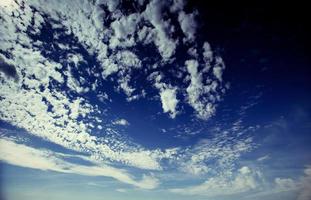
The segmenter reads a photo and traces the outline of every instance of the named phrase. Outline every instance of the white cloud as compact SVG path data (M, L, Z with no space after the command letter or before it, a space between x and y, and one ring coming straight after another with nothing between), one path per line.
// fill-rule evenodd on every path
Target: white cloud
M173 13L183 10L183 9L185 5L185 1L183 0L173 0L173 2L170 8L170 11Z
M137 56L132 52L128 50L123 50L125 51L118 51L115 57L115 60L119 63L117 64L124 66L122 67L131 68L141 68L142 66L141 62Z
M161 170L161 158L170 158L177 153L169 153L165 150L148 150L137 144L131 144L114 130L106 128L105 110L82 94L86 92L95 92L100 100L107 99L108 95L102 91L100 81L114 81L116 89L125 93L128 101L134 100L145 96L145 91L138 91L134 84L133 74L139 71L144 75L148 70L140 57L140 53L133 48L138 42L145 44L154 43L163 60L154 64L161 66L175 59L175 51L179 42L184 37L172 37L175 29L171 19L166 15L168 4L163 1L153 0L147 4L146 9L126 16L119 9L120 1L68 1L18 0L23 3L23 8L16 4L15 10L1 9L0 13L4 23L0 28L1 50L11 55L7 60L15 66L17 74L20 78L20 82L15 82L6 78L1 74L0 107L0 118L14 126L25 129L29 133L62 146L79 152L90 153L92 157L100 161L118 162L139 168ZM170 81L160 79L152 83L158 89L163 111L174 119L179 113L178 109L180 104L186 101L192 106L200 118L207 119L215 112L216 104L220 98L221 81L223 66L219 63L215 68L214 78L205 68L200 70L204 63L200 63L196 60L186 61L190 82L187 88L173 85ZM95 83L89 83L87 77L74 75L74 70L78 71L81 63L88 64L80 54L75 51L76 46L64 41L58 42L57 38L61 38L63 35L78 41L89 54L94 57L101 66L100 72L93 74L92 66L88 66L88 75L96 79ZM53 33L54 45L64 50L63 56L58 63L41 51L46 45L46 41L34 40L26 30L34 29L33 34L41 35L41 30L45 23L51 23L52 28L58 30ZM175 1L170 11L179 13L182 28L185 32L187 38L195 38L194 15L182 12L184 1ZM208 170L203 167L204 159L189 165L194 173L204 173ZM190 51L197 57L212 57L210 47L204 43L204 55L200 55L194 46ZM91 133L95 126L102 131L99 137ZM179 77L180 80L187 72L184 68ZM101 9L102 5L108 6L108 11ZM105 19L112 22L110 27ZM121 122L124 126L129 123ZM187 99L182 98L187 95Z
M143 149L136 145L133 146L129 145L119 137L118 140L113 137L109 137L109 133L103 134L100 138L90 135L92 127L102 126L99 122L97 115L102 112L97 106L92 104L82 96L74 97L68 95L66 91L59 90L58 85L66 84L74 92L81 93L89 88L83 87L71 73L71 71L61 70L62 64L53 61L47 58L41 53L40 48L43 48L42 43L35 43L40 47L36 47L33 40L29 37L25 31L31 24L32 17L34 13L30 6L36 7L40 12L45 14L57 21L62 22L61 27L67 27L68 31L72 32L87 49L91 52L96 52L98 56L105 54L105 48L101 47L104 32L102 32L93 26L88 16L93 14L94 5L84 1L72 3L68 2L60 5L53 1L49 1L41 4L40 1L27 1L24 5L24 9L16 9L17 17L13 17L9 12L1 10L1 15L4 19L4 26L0 26L1 39L2 43L1 50L12 54L14 56L8 61L16 67L17 74L22 80L17 83L5 78L1 79L1 86L0 95L2 99L0 103L0 115L1 119L10 123L13 125L24 129L30 133L70 149L82 152L91 152L93 156L101 160L106 159L113 161L124 163L141 168L154 169L159 169L161 168L156 158L151 156L150 152ZM139 67L140 63L135 57L135 55L129 52L120 54L119 60L124 67ZM68 58L76 65L83 60L82 56L73 55ZM142 159L136 159L134 155L140 155ZM23 30L18 32L17 28ZM22 83L25 87L20 87Z
M127 190L123 188L119 188L115 190L118 192L122 192L121 193L127 192Z
M225 89L222 85L223 80L222 79L223 69L224 71L225 67L223 60L219 57L214 58L211 50L209 45L206 41L203 46L203 57L204 63L200 63L196 60L192 59L185 62L186 69L189 74L190 83L186 89L188 102L194 109L198 117L202 119L206 120L215 114L216 110L217 102L221 101L221 94L225 92ZM190 49L190 54L196 54L195 48ZM211 75L210 68L212 68L212 73Z
M178 113L177 109L177 105L179 101L176 96L177 91L177 87L174 87L169 84L162 82L162 75L158 73L155 72L149 76L149 79L155 82L154 85L159 91L160 99L162 104L162 108L164 113L169 113L169 114L171 118L175 118Z
M275 178L275 182L277 189L278 189L282 191L286 191L296 189L297 185L295 181L293 179L289 178Z
M101 176L110 177L115 179L121 182L125 183L144 189L154 189L159 185L159 181L155 177L151 176L144 175L140 181L134 180L133 178L127 171L108 166L103 164L99 165L95 165L89 166L81 165L70 163L62 159L60 155L54 152L42 149L36 149L32 147L26 146L22 144L18 144L8 139L0 138L0 159L5 162L14 165L22 167L37 169L42 170L47 170L65 173L70 173L88 176ZM71 156L65 154L61 156Z
M162 104L163 111L166 113L169 112L171 118L175 118L177 113L176 109L178 101L176 98L176 88L170 89L172 88L165 88L167 89L163 89L160 93L160 96Z
M96 3L99 5L103 4L107 6L109 11L112 12L116 10L120 2L119 0L98 0Z
M190 83L186 90L188 95L188 101L190 105L194 108L197 113L198 117L202 118L203 119L207 119L211 117L214 113L215 111L215 107L207 98L209 94L208 93L204 91L204 86L202 82L202 75L198 70L199 65L198 61L194 60L189 60L185 62L185 64L190 75ZM205 98L205 101L200 99Z
M116 39L112 37L110 43L110 47L114 48L122 44L122 41L118 41L121 39L128 39L128 37L132 37L136 30L136 29L141 17L138 13L134 13L127 16L123 16L118 20L113 21L111 25L111 27L113 30L115 34ZM136 43L132 43L133 46Z
M209 65L210 63L213 59L213 52L212 52L210 44L208 42L204 42L203 47L203 57L206 63L207 62Z
M196 14L195 13L187 14L183 11L181 11L178 16L178 20L180 24L181 28L187 39L191 41L195 39L196 30L197 26L195 19Z
M143 13L144 18L148 20L152 24L155 29L156 37L155 35L154 42L155 44L158 48L159 52L165 61L166 60L167 60L173 56L175 52L177 44L177 41L176 41L171 38L170 38L169 34L172 28L172 26L169 21L165 21L162 17L163 6L165 5L165 1L156 0L152 0L147 6L146 10Z
M266 156L259 157L257 160L257 161L262 162L267 160L271 157L268 155L264 155Z
M48 1L38 0L36 1L27 1L27 4L31 5L43 13L45 13L58 22L59 22L68 29L68 34L73 33L78 39L86 48L90 53L97 53L98 61L102 60L107 57L107 45L103 43L104 35L107 34L106 30L102 24L104 23L103 12L100 8L99 10L100 4L94 5L91 2L80 0L74 2L68 1L64 2L52 1Z
M116 125L128 126L129 124L129 122L125 119L118 119L112 122L112 123Z
M251 138L239 138L238 136L232 140L229 139L228 132L225 131L216 134L210 139L203 139L196 144L191 148L188 149L181 153L180 157L178 158L180 162L179 169L184 172L189 174L196 175L205 175L210 173L215 174L226 172L231 172L235 163L243 153L247 152L254 148ZM247 168L241 168L241 173L246 172Z
M10 10L11 11L13 9L18 7L18 6L14 0L2 0L0 3L0 7L6 9Z
M218 196L229 196L235 194L243 193L256 188L257 184L255 179L255 175L249 168L245 166L239 170L235 176L219 176L210 178L203 183L199 185L192 186L184 188L180 188L170 189L171 192L177 193L185 195L201 195L213 197Z

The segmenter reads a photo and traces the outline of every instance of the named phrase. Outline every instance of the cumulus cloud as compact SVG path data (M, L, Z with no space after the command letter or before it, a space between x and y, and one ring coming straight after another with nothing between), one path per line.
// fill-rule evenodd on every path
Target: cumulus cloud
M186 36L187 40L191 40L190 41L195 39L195 35L197 26L195 19L195 13L187 14L186 13L182 11L183 12L179 12L179 14L178 18L181 28L183 32Z
M171 118L175 118L177 113L176 108L178 101L176 98L176 88L170 89L172 88L165 88L167 89L163 89L160 93L160 96L162 104L163 111L166 113L169 112Z
M164 7L166 3L164 1L156 0L152 0L147 6L147 7L143 14L144 18L148 20L153 25L155 32L155 36L153 40L159 51L164 60L166 60L170 58L174 55L176 49L177 43L178 42L170 37L170 33L172 28L172 26L169 21L164 20L162 16L162 12Z
M188 102L194 109L196 112L198 117L202 119L208 119L215 114L217 104L221 99L220 95L226 90L223 85L222 75L225 68L223 60L219 57L214 58L209 45L206 41L203 46L203 55L204 63L199 63L198 60L193 59L187 60L185 62L186 69L189 74L190 83L186 89ZM196 49L192 49L190 53L196 55L192 52L196 52ZM212 67L212 72L209 71Z
M178 113L177 109L177 105L179 101L176 96L177 91L177 87L173 87L173 86L162 81L163 78L161 74L156 72L152 74L149 77L150 80L154 81L154 86L159 90L160 100L161 98L162 108L164 113L169 113L169 114L171 118L175 118Z
M191 106L196 110L198 116L203 119L207 119L211 117L214 113L215 112L215 108L213 104L207 99L201 100L201 96L205 93L206 94L203 83L202 82L202 75L198 70L199 65L198 61L194 60L189 60L185 62L185 64L190 75L190 83L186 90L187 90L188 96L188 101Z

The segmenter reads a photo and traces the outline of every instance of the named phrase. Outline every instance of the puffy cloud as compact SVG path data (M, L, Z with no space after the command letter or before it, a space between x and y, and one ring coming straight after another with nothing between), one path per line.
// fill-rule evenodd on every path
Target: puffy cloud
M222 81L222 76L224 68L225 68L223 63L222 59L218 57L217 59L216 57L216 65L213 69L213 73L216 78L220 81Z
M194 109L196 112L198 117L205 120L208 119L215 114L217 102L221 101L221 94L225 92L222 82L223 82L222 77L223 71L225 67L223 60L219 57L213 57L213 54L208 43L206 41L203 46L203 50L202 55L204 63L199 63L198 60L193 59L184 61L187 71L189 74L190 83L186 89L188 102ZM189 53L196 57L196 49L192 48ZM212 67L212 72L209 71Z
M183 9L185 5L185 1L183 0L173 0L173 2L170 8L170 11L173 13L183 10Z
M139 22L141 17L140 14L136 13L134 13L127 16L123 16L118 20L116 20L111 23L111 27L113 30L116 38L111 38L111 39L110 46L114 48L119 44L123 42L117 41L121 39L126 39L131 36L133 36L134 32L136 31L137 25ZM112 41L113 43L112 45L111 43Z
M175 118L178 113L177 109L177 105L179 101L176 96L177 88L163 82L162 81L162 75L158 73L154 73L149 76L149 79L153 80L155 82L154 85L159 91L160 99L161 99L162 107L164 113L169 113L169 114L171 118Z
M185 64L190 75L190 83L186 90L188 95L188 101L190 105L194 108L197 113L198 117L202 118L203 119L207 119L211 117L214 113L215 112L215 108L211 101L208 100L208 92L206 92L205 88L202 82L202 75L198 70L199 65L198 61L194 60L189 60L185 62ZM204 98L204 100L200 99Z
M128 126L129 124L129 122L125 119L119 119L112 122L112 123L116 125Z
M176 98L176 88L173 89L169 88L165 88L167 89L163 89L160 93L160 96L162 104L163 111L166 113L169 112L171 117L171 118L175 118L177 113L176 109L178 101Z
M174 55L176 49L177 43L174 39L170 38L169 33L171 32L172 26L169 21L165 21L162 16L162 11L165 4L165 2L158 0L152 0L147 6L146 10L144 11L143 16L152 24L155 29L155 35L156 33L154 40L155 45L157 46L160 53L164 60L168 60L170 58Z
M213 59L213 52L212 52L210 44L208 42L204 42L203 47L203 57L206 63L207 62L209 65L209 61L210 63Z
M197 26L195 19L196 14L195 13L187 14L186 13L182 11L183 12L179 12L178 19L179 22L182 30L185 35L187 39L191 41L195 39L196 30Z

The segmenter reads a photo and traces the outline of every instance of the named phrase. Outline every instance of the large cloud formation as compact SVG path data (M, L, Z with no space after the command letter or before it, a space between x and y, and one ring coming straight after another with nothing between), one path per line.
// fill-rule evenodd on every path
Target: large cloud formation
M222 87L221 71L225 68L220 58L211 56L206 59L206 43L203 45L194 40L196 28L193 24L195 14L186 14L180 1L168 2L161 1L141 2L132 2L138 8L126 12L119 1L64 1L47 1L35 0L23 1L9 1L1 6L1 56L11 65L3 64L1 76L1 92L0 113L1 119L26 130L35 135L77 151L90 152L97 157L121 162L141 168L150 169L161 169L158 159L162 156L139 147L134 148L114 139L108 135L104 140L91 134L93 128L105 126L102 116L104 111L83 95L89 92L94 92L104 100L109 99L106 93L100 89L105 81L114 80L116 90L125 94L128 101L144 98L146 91L132 84L132 73L143 70L147 73L161 71L161 67L171 63L180 58L175 55L178 47L183 45L182 38L189 40L186 45L193 50L198 48L197 53L202 51L201 55L189 55L189 60L184 59L185 64L177 68L185 68L180 77L180 82L189 79L184 86L173 84L167 77L171 74L161 74L163 78L156 81L149 81L150 86L158 89L164 113L169 113L170 118L175 118L180 113L177 109L180 103L188 104L193 107L198 117L206 120L215 113L216 103L221 100L221 95L225 89ZM83 72L78 71L79 64L87 62L82 54L76 51L78 43L90 55L96 58L97 67L90 67ZM162 61L155 61L151 63L146 56L138 54L134 49L140 45L154 47L153 54L158 54ZM173 24L169 18L165 18L166 14L178 15L179 24ZM172 36L179 28L186 34L177 38ZM7 75L20 77L20 81L16 82L3 76ZM43 32L49 27L50 36ZM184 95L184 99L176 99ZM113 134L111 130L104 130ZM145 59L151 64L146 64ZM78 72L79 76L74 75Z
M113 99L106 88L109 84L117 94L122 94L129 103L142 99L148 101L159 100L163 114L171 120L181 117L184 113L183 107L188 108L198 120L206 121L216 114L217 106L228 88L223 78L225 64L221 57L214 54L209 42L196 39L198 34L196 18L200 14L195 10L190 12L185 8L187 3L182 0L171 0L167 1L155 0L146 1L142 0L132 1L131 5L123 6L124 2L117 0L98 0L94 1L80 0L71 1L51 0L0 0L0 119L26 131L35 137L54 143L83 155L82 159L90 162L91 166L78 165L65 161L62 157L75 156L62 154L46 149L38 149L8 137L3 137L0 141L0 159L8 163L24 167L93 176L106 176L145 189L154 189L161 183L155 176L145 174L139 180L124 170L109 166L115 164L156 171L172 169L195 176L200 175L223 175L218 178L208 178L200 185L184 188L173 188L171 192L187 191L190 195L197 193L209 196L216 196L226 189L228 195L251 190L256 187L255 172L246 166L237 167L234 162L244 153L254 149L252 138L244 134L250 129L233 124L230 130L218 130L211 140L203 139L192 145L185 147L175 147L164 149L148 149L139 144L128 141L126 136L119 133L116 126L130 126L130 122L120 116L115 120L111 118L105 107L99 106L98 102L104 102L108 109ZM229 136L229 132L239 135L233 139ZM214 167L206 164L214 160ZM226 186L221 185L226 180L230 180ZM163 161L170 164L164 166Z

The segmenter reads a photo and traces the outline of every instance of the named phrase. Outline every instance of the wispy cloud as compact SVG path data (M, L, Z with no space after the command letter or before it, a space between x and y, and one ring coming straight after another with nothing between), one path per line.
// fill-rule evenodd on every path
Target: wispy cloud
M9 139L1 138L0 141L0 159L5 162L17 166L30 168L42 170L47 170L65 173L70 173L88 176L97 176L110 177L124 183L132 185L140 188L147 189L155 189L159 184L159 180L152 176L143 175L142 180L135 180L127 171L118 169L104 164L98 165L94 164L90 166L75 164L69 162L62 159L61 157L64 156L70 157L70 155L61 155L57 153L47 150L43 149L36 149L32 147L17 143Z

